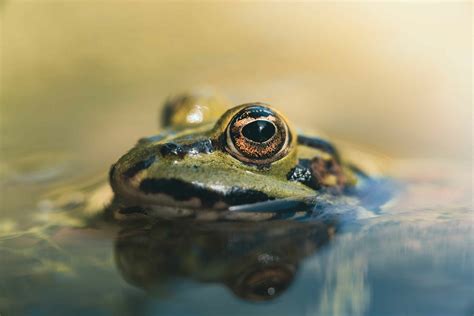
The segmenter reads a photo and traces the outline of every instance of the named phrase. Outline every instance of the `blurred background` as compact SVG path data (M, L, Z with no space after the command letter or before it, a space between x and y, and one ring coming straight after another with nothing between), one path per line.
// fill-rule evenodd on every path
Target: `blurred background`
M221 314L316 315L473 315L473 274L472 172L472 3L468 1L433 1L247 2L69 1L0 1L0 263L0 313L45 315L62 314L126 315L167 314L200 315ZM169 283L170 293L155 301L128 284L115 265L114 232L103 229L70 229L85 224L71 218L82 214L85 201L93 201L99 210L103 205L93 186L104 179L111 164L134 145L138 138L157 133L160 108L168 95L193 88L211 88L228 97L234 105L258 100L278 107L297 128L315 129L392 158L400 165L387 169L405 184L378 216L364 216L354 227L341 230L333 244L305 260L293 286L274 304L245 304L221 285L184 282ZM241 248L253 249L252 234L244 233L249 245ZM229 249L238 249L233 233ZM175 248L188 259L186 248Z
M234 104L255 101L269 102L284 112L297 127L320 129L330 135L359 144L364 144L395 158L434 158L470 161L472 153L472 2L310 2L306 3L234 2L188 2L184 3L113 1L94 2L86 1L3 1L1 7L1 54L1 157L8 162L35 152L64 154L103 170L142 136L154 133L157 129L159 108L168 94L197 87L210 87L229 97Z

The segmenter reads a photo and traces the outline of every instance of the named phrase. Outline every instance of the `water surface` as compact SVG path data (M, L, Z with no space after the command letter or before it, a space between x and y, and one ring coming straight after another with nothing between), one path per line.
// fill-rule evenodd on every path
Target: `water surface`
M27 167L23 164L8 166L3 188L13 196L3 202L10 207L3 210L0 225L0 310L3 315L53 315L89 313L95 315L223 315L261 314L286 315L468 315L473 311L474 275L474 230L468 178L459 166L414 161L398 165L400 191L377 212L366 211L361 215L335 223L283 221L256 223L197 223L186 221L121 226L95 220L88 223L75 215L84 213L83 200L94 191L102 176L90 177L88 182L76 175L78 180L72 181L71 162L43 157ZM428 171L438 169L450 170L449 177L434 175Z

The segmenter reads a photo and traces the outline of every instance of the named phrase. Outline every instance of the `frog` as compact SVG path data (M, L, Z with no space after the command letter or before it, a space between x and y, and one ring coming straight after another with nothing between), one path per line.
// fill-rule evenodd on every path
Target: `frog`
M356 189L359 183L368 178L367 174L341 157L337 148L327 139L298 132L281 112L271 105L261 102L252 102L233 106L222 96L185 93L169 98L164 104L161 117L161 132L141 139L112 165L109 174L109 182L114 194L114 199L107 213L109 217L118 220L142 218L194 218L206 220L263 220L295 213L295 209L306 213L318 204L341 200Z

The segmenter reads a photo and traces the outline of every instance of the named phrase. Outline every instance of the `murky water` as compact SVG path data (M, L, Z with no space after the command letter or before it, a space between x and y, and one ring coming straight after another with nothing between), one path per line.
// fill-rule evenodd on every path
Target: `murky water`
M0 6L2 17L2 83L0 128L0 315L431 315L474 315L474 223L472 199L472 139L468 135L472 127L472 36L468 2L453 4L355 3L259 4L167 3L9 2ZM157 109L168 94L198 86L210 86L227 95L234 105L257 100L277 106L297 128L316 128L360 146L395 158L383 160L383 174L397 183L397 190L378 212L366 211L336 223L281 221L258 223L210 223L168 222L126 227L89 219L105 191L95 191L105 181L109 166L141 137L157 132ZM355 158L364 166L364 157Z

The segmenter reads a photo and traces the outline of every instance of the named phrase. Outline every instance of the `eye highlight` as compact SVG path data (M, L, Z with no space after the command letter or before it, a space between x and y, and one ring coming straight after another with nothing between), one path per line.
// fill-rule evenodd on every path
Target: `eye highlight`
M234 157L246 163L260 165L269 164L282 158L287 154L289 145L291 139L287 124L282 117L270 108L261 104L253 104L244 108L235 115L231 120L226 130L226 150Z

